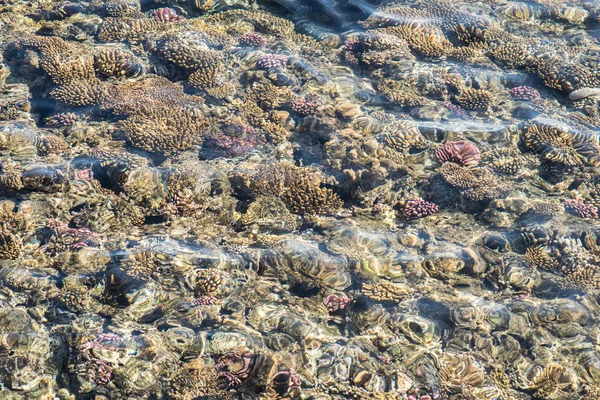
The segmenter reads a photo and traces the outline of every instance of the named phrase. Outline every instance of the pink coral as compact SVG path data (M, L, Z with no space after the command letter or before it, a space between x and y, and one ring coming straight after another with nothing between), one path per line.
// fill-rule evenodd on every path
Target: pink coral
M351 298L345 295L339 296L335 294L330 294L325 298L323 302L328 311L332 313L337 311L346 309L351 301Z
M564 206L566 211L579 217L586 219L598 219L598 208L592 205L584 203L580 201L572 199L568 199L564 201Z
M243 155L252 149L265 144L266 140L263 136L255 134L246 134L242 136L231 136L221 133L212 136L207 144L213 146L221 153L228 157L238 157Z
M472 143L465 140L448 142L436 150L435 157L440 163L448 162L448 161L457 163L463 166L472 166L476 165L480 159L480 150Z
M250 350L240 350L238 351L229 352L220 357L220 358L215 366L216 368L218 377L225 382L227 388L229 389L239 384L248 377L256 361L256 357Z
M307 116L315 113L316 109L317 109L318 105L313 97L314 96L298 96L292 101L291 106L292 110L296 112L301 115Z
M121 337L115 334L111 333L104 333L93 339L82 344L81 349L83 351L88 351L96 348L113 351L118 350L121 346L123 341Z
M268 70L269 69L280 69L285 67L289 58L285 56L277 54L266 54L261 57L257 62L257 66L262 69Z
M154 10L153 15L154 19L161 22L165 23L178 22L185 20L183 16L177 14L175 10L171 8L161 8Z
M467 115L467 113L465 109L458 105L451 103L444 103L445 107L459 116L463 116Z
M212 305L218 304L218 299L213 296L205 295L197 298L193 300L192 304L195 306L199 306Z
M433 214L438 211L438 207L436 204L426 201L422 199L416 199L407 201L404 207L401 211L399 215L400 219L405 220L414 220L426 217Z
M539 98L540 96L539 92L535 88L528 86L518 86L510 90L511 96L514 98L521 100L531 100Z
M48 126L57 127L70 126L74 124L77 120L77 116L72 113L60 113L50 117L46 119L46 123Z
M95 380L98 385L104 386L108 384L113 378L113 368L105 362L99 359L94 357L91 360L95 367Z
M239 38L238 41L239 45L245 47L253 47L257 48L264 47L266 44L266 39L260 35L255 33L247 33Z

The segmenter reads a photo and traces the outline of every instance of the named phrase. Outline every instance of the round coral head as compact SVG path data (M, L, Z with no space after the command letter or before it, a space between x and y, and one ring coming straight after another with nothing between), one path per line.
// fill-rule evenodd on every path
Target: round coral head
M436 150L435 155L436 160L442 163L450 161L461 165L462 166L476 166L480 159L480 150L471 142L464 140L448 142Z

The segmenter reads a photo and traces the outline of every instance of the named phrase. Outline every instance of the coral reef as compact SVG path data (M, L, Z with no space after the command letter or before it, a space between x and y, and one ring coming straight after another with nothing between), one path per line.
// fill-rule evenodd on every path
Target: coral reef
M598 341L600 302L599 158L600 52L597 31L600 9L594 1L470 2L463 0L394 0L387 2L216 2L212 0L5 1L0 9L0 398L65 399L423 399L596 399L600 393Z

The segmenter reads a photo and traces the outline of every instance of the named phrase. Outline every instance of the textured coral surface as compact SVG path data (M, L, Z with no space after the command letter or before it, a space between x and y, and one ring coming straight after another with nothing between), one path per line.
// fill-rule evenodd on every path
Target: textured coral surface
M175 0L0 0L0 399L178 399L429 400L460 399L571 400L600 398L600 139L600 4L593 0L478 1L456 0L315 1Z

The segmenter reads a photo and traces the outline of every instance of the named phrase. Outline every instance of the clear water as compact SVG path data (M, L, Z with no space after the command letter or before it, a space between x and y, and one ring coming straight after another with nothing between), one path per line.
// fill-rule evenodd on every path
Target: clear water
M600 240L598 229L600 142L600 5L596 2L435 1L348 2L307 1L244 2L115 0L104 2L3 2L0 8L2 52L0 119L0 398L13 399L592 399L600 396L599 328Z

